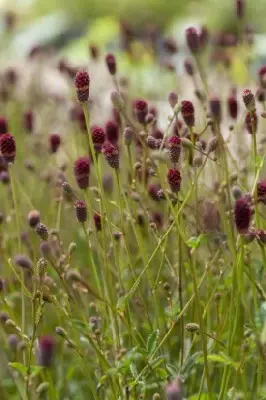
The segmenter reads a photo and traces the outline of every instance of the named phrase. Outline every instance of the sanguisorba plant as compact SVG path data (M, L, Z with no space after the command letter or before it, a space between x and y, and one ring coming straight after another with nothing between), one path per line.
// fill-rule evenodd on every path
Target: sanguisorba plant
M108 111L104 109L102 94L91 91L92 78L86 68L77 69L64 61L59 64L59 74L71 87L70 97L44 96L36 84L32 86L25 103L16 95L20 87L20 70L9 69L3 73L0 88L1 113L0 124L0 253L1 275L0 283L1 375L1 399L76 399L111 400L252 399L265 399L266 353L265 230L266 187L264 157L266 67L259 68L257 83L250 74L249 88L237 88L232 79L230 67L236 54L242 56L245 69L249 69L249 54L252 50L251 30L245 27L245 1L235 1L238 35L224 33L210 34L206 28L186 30L187 46L192 56L184 61L185 85L180 84L178 93L171 91L168 96L169 113L167 126L160 126L161 109L155 107L153 99L139 98L132 87L121 83L116 55L110 53L103 59L112 89ZM42 63L52 62L41 48L31 50L28 60L39 73L31 78L33 83L42 79ZM173 73L172 59L178 50L174 39L168 38L163 45L169 59L166 67ZM93 45L92 62L101 64L102 60L97 49Z

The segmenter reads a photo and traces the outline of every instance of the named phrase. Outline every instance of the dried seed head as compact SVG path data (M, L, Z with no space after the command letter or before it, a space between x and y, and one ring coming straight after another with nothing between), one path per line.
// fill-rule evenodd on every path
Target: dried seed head
M74 207L75 207L76 215L78 222L83 223L85 223L87 219L87 206L85 202L81 200L77 200L79 201L76 201Z
M69 195L73 195L73 190L70 184L68 183L70 182L65 181L62 183L62 187L66 194L67 193Z
M203 162L203 158L201 154L199 154L195 155L195 156L192 163L194 167L198 168L199 167L201 166Z
M195 125L195 114L194 107L191 101L187 101L185 100L181 102L181 113L183 118L185 122L188 127L191 127Z
M145 124L145 122L148 112L148 103L144 100L140 99L134 101L134 110L135 116L137 120L140 124Z
M36 227L39 222L40 224L40 214L37 210L33 210L29 212L27 217L28 223L31 228L35 228Z
M124 130L123 134L124 142L126 146L130 146L133 140L133 136L134 134L131 128L130 127L126 127Z
M196 29L192 27L188 28L187 27L185 34L186 32L186 37L187 45L190 50L193 54L198 53L200 49L200 46L199 35Z
M43 367L51 367L53 363L53 359L56 345L55 338L51 336L41 336L39 340L37 352L37 356L38 364L39 365Z
M111 94L111 100L113 105L118 109L123 109L124 105L124 102L119 92L115 91L114 90Z
M105 128L107 140L111 143L116 146L119 138L119 128L116 122L112 120L110 120L106 123Z
M14 162L16 154L16 143L14 138L11 134L7 133L5 134L0 135L0 150L6 162Z
M40 258L37 262L37 275L42 279L45 275L47 268L48 264L45 258Z
M198 333L200 328L198 324L196 323L188 323L187 325L186 323L185 329L189 332L194 333Z
M35 230L38 235L42 240L46 241L48 240L48 236L49 236L47 227L42 223L40 223L36 226Z
M251 113L247 113L245 120L245 125L248 132L250 134L256 133L257 131L258 124L258 120L256 112L255 111Z
M55 328L55 331L57 335L62 337L67 338L67 334L66 332L62 327L58 326Z
M108 174L103 176L102 181L103 189L105 193L110 194L113 192L113 176Z
M251 91L250 89L244 89L242 93L242 95L243 101L247 110L251 112L255 110L255 99L254 95Z
M209 141L207 145L207 152L208 154L216 150L219 143L218 139L219 138L215 136L213 137L209 140Z
M236 199L234 210L235 222L238 233L243 234L244 234L248 233L249 227L250 226L252 211L251 213L250 200L246 197L242 197L237 200Z
M78 102L83 103L88 101L89 97L90 82L90 78L88 72L86 71L78 71L75 77L74 83L75 83L77 98Z
M167 180L172 192L175 193L179 192L182 178L181 179L181 175L178 169L172 168L173 169L169 169L167 175Z
M111 53L110 53L106 55L105 59L106 65L108 70L111 75L115 75L117 71L117 67L116 60L115 56Z
M47 241L43 241L40 245L40 250L42 254L45 258L49 258L51 256L52 250L50 245Z
M31 260L30 260L28 256L22 255L20 254L15 256L13 261L15 265L24 269L31 270L33 268L33 264Z
M181 149L181 139L177 136L172 136L168 138L167 145L170 161L174 164L178 163L180 157Z
M77 183L80 189L86 189L89 185L89 179L90 167L89 158L87 157L81 157L75 161L74 168L74 173L76 180Z
M119 167L119 153L118 149L109 142L106 142L102 147L101 151L111 168L118 169Z
M49 136L49 145L51 153L56 153L61 143L61 139L60 135L56 134L52 134L50 135Z
M8 133L8 122L6 118L4 117L0 117L0 135Z
M173 109L175 108L178 102L178 95L174 92L170 92L168 96L168 101L170 105Z
M101 152L101 148L104 142L106 137L104 129L100 126L96 125L94 125L91 127L91 131L92 141L94 145L94 148L97 153L99 153Z
M95 227L98 232L101 231L102 227L102 218L100 214L98 213L94 213L93 217L94 221Z

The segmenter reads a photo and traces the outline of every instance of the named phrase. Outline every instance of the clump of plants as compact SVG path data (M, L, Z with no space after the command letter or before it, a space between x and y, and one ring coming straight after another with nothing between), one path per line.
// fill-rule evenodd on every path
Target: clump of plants
M40 94L34 85L35 79L42 79L41 72L33 77L32 90L26 104L16 95L20 84L20 70L5 70L1 79L0 159L0 259L1 399L147 399L151 400L210 399L265 399L266 351L266 294L265 290L266 240L265 206L266 202L265 147L265 65L259 69L256 82L251 75L248 87L240 88L232 81L229 68L236 51L243 51L243 63L249 68L252 40L245 30L244 1L236 1L236 21L240 30L234 41L216 42L206 29L188 28L185 33L188 50L192 54L184 61L185 83L168 95L169 113L167 127L160 124L160 108L154 106L152 99L139 98L130 85L130 76L121 81L115 54L107 54L103 59L112 84L107 113L104 108L107 95L99 96L99 105L91 94L92 79L88 68L74 66L65 61L55 65L71 88L70 96L47 98ZM30 63L39 68L50 59L42 49L35 48L30 55ZM172 39L166 39L169 63L178 50ZM102 62L97 50L91 46L92 63ZM98 124L100 114L109 116ZM61 126L61 131L52 131L52 126Z

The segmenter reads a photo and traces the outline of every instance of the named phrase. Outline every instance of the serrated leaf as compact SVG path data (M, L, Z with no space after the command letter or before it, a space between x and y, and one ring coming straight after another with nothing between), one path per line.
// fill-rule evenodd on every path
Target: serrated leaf
M159 356L155 358L151 363L152 368L157 368L160 364L164 362L165 357L163 356Z
M136 379L138 375L138 372L135 364L131 363L130 366L130 370L134 378Z
M168 364L167 363L166 368L172 378L175 378L178 374L178 369L172 364Z
M158 329L157 329L148 336L147 345L147 350L149 354L152 354L156 349L158 343L159 331Z
M27 367L22 364L17 362L12 362L14 363L8 363L9 366L14 369L18 371L24 376L26 376L27 371Z

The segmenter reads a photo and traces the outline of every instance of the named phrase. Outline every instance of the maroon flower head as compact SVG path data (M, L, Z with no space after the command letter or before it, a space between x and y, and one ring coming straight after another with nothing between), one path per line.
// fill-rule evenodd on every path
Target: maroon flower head
M266 65L263 66L259 68L261 69L258 70L259 82L261 86L265 89L266 87Z
M185 100L181 102L181 113L184 120L188 127L191 127L195 125L195 113L193 104L191 101L187 101Z
M237 119L238 111L238 102L236 96L232 95L228 97L227 102L228 113L231 118L233 119Z
M177 54L178 50L177 44L175 39L171 37L164 39L163 45L164 49L171 55Z
M133 140L134 133L133 132L131 128L130 127L126 127L124 130L123 135L124 138L124 142L126 146L130 146Z
M156 139L162 140L164 136L164 134L162 130L160 129L155 129L153 133L152 131L152 136Z
M257 199L258 201L263 203L266 204L266 180L262 180L257 183Z
M155 139L154 136L150 135L149 135L146 140L147 146L152 150L159 149L161 145L161 140L159 139Z
M150 222L154 223L156 225L157 229L158 229L162 228L164 220L163 222L163 215L162 213L158 211L155 211L151 213Z
M89 185L89 179L90 167L89 158L87 157L81 157L75 161L74 168L74 173L76 180L77 183L80 189L86 189Z
M242 93L242 95L243 101L247 110L251 112L252 111L254 111L255 107L255 99L254 95L251 91L250 89L244 89Z
M105 59L106 65L108 70L111 75L115 75L117 71L116 59L114 55L111 53L110 53L106 55Z
M44 367L51 367L53 363L53 359L55 350L56 342L54 337L50 336L41 336L39 340L37 354L38 365Z
M105 127L107 140L111 143L116 146L119 138L119 128L116 122L112 120L110 120L106 123Z
M174 109L176 105L178 102L178 95L174 92L170 92L168 96L168 101L171 107Z
M162 189L160 184L156 184L153 183L149 184L147 190L148 188L148 194L153 200L158 201L160 200L160 196L159 196L158 192Z
M222 122L221 121L222 116L221 107L221 103L219 98L215 96L211 97L209 102L210 110L212 116L214 120L218 123Z
M168 138L167 144L170 161L174 164L178 163L180 157L181 149L181 139L177 136L172 136Z
M235 0L236 17L239 19L243 19L244 15L245 7L245 0Z
M257 98L259 102L263 103L265 100L265 89L261 87L259 89L258 87L257 94Z
M184 68L186 72L189 76L193 76L195 71L194 72L194 67L192 61L188 59L187 58L184 62Z
M148 103L144 100L143 100L139 99L141 100L136 100L134 103L134 110L137 121L141 124L145 124L146 117L148 113Z
M117 148L111 143L110 142L106 142L102 147L101 151L111 168L118 169L119 167L119 152Z
M199 37L200 48L203 49L207 46L209 39L209 32L207 27L205 26L203 26L200 28Z
M101 215L98 213L94 213L93 218L96 230L99 231L101 231L102 227L101 219Z
M75 77L74 83L75 81L76 92L78 101L81 103L87 102L89 97L90 79L89 75L87 71L78 71Z
M181 179L181 175L178 169L172 168L173 169L169 169L167 175L167 180L172 192L175 193L179 192L182 178Z
M27 217L28 223L31 228L35 228L40 222L40 214L37 210L33 210L29 212Z
M0 117L0 135L5 134L8 132L8 122L6 118L4 117Z
M32 133L32 132L34 128L34 116L32 111L26 111L23 116L23 125L26 132Z
M200 48L200 42L199 35L196 29L192 27L186 29L186 37L187 45L191 52L194 53L198 53Z
M101 152L101 148L104 142L106 137L104 129L102 127L97 125L93 125L92 127L91 125L91 131L92 141L94 145L94 148L97 153L99 153Z
M38 223L36 226L35 230L38 235L42 240L47 241L48 239L49 234L48 231L47 226L42 223Z
M8 171L4 171L0 172L0 181L4 184L8 184L10 181L10 179Z
M7 133L5 134L0 135L0 150L6 162L14 162L16 154L16 143L14 138L11 134Z
M97 61L95 60L98 60L99 56L99 48L97 46L93 44L89 44L89 50L90 56L93 60Z
M248 133L253 134L253 129L255 134L257 132L258 120L256 112L251 112L253 113L247 113L245 120L246 130L247 128Z
M56 153L61 143L61 139L60 135L56 134L52 134L50 135L49 136L49 145L51 153Z
M248 232L250 224L252 214L250 204L250 198L244 196L235 201L234 214L236 228L239 234L245 234Z
M85 202L81 200L77 200L74 205L76 213L76 215L78 222L83 223L85 223L87 219L87 206Z
M165 390L166 396L166 400L182 400L183 397L180 378L177 377L175 380L167 385Z

